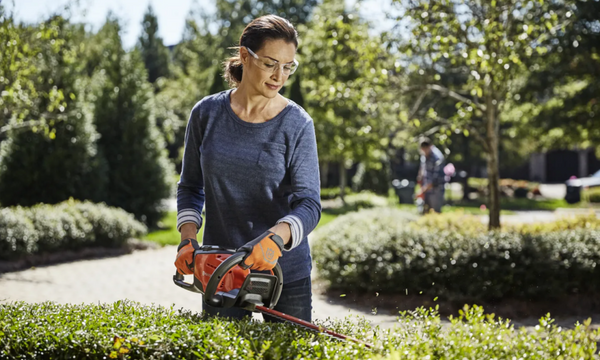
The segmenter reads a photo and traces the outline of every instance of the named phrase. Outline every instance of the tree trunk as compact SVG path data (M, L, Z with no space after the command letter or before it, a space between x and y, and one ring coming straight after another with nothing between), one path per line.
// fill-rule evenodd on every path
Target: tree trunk
M320 176L321 187L324 188L325 188L330 184L327 184L327 181L329 169L329 162L327 161L321 163Z
M489 196L489 230L500 228L500 208L499 185L499 122L497 116L496 106L492 102L492 97L488 95L487 102L487 141L489 148L487 163Z
M340 197L342 201L343 204L346 205L345 198L345 189L347 181L347 174L345 166L345 162L342 158L339 165L340 179Z
M464 178L462 178L463 186L463 196L462 200L465 202L470 201L469 194L468 180L471 174L471 169L467 169L465 172L466 174ZM471 164L471 160L470 156L469 145L470 144L469 137L463 135L464 143L463 153L464 155L464 163L467 164Z

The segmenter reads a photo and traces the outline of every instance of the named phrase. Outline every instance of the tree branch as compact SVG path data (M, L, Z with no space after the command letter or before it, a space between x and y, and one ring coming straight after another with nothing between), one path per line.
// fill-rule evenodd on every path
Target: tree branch
M24 128L29 128L43 125L48 123L48 120L64 121L68 116L65 114L61 114L44 113L37 116L45 120L32 120L20 122L15 122L9 123L1 127L0 128L0 136L7 132L13 130Z
M459 101L464 102L484 112L486 111L486 106L482 104L477 103L467 98L462 95L447 88L443 86L436 84L429 84L425 85L413 86L406 87L401 90L403 92L408 92L416 90L433 90Z
M39 120L31 120L29 121L25 121L20 123L16 123L10 124L0 127L0 135L4 134L6 132L22 128L32 127L40 125L45 123Z
M465 124L465 126L469 132L473 134L476 139L480 142L483 147L485 151L489 153L490 149L486 140L485 139L475 127L467 124ZM455 125L450 120L437 116L433 119L433 120L448 126Z
M408 117L409 120L415 115L424 99L429 92L429 90L425 90L427 91L422 91L417 100L411 109L411 110Z

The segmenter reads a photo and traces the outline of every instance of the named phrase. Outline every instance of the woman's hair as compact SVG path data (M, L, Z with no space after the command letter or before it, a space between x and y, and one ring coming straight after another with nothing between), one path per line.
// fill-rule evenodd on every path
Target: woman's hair
M239 47L247 47L255 52L259 51L267 40L284 40L285 42L294 44L297 49L298 45L298 34L293 25L287 20L281 17L274 15L266 15L255 19L247 25L242 34L239 41L239 45L236 49L236 54L224 62L224 77L231 87L237 87L242 80L243 68L239 52Z

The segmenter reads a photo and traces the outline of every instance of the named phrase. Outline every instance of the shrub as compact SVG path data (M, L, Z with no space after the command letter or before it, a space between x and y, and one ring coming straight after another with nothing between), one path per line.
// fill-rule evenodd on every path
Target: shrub
M33 253L37 251L38 235L32 222L26 215L26 209L19 207L13 208L0 208L0 260L8 260L15 257L19 257L28 254Z
M349 195L345 197L346 205L349 208L357 210L378 207L383 207L388 205L388 200L387 198L368 191L362 191L362 192L354 194Z
M595 187L597 188L593 188L586 190L584 190L584 198L587 198L588 201L592 203L600 203L600 187Z
M99 62L93 79L94 109L94 122L100 137L97 142L99 156L106 162L108 175L105 202L109 205L123 208L152 228L159 221L163 214L162 201L170 196L174 185L171 181L174 170L167 157L166 145L155 123L152 87L146 80L147 76L144 64L138 51L125 52L120 43L118 21L110 19L91 40L102 55L89 60Z
M600 230L600 219L593 212L587 215L571 216L563 216L552 222L540 223L509 224L505 226L506 231L514 231L531 234L540 234L558 231L583 229Z
M340 187L335 187L331 188L324 188L320 189L320 193L321 199L326 200L334 199L339 197L340 195ZM348 186L345 190L345 195L347 196L353 194L353 191Z
M0 358L35 359L39 358L104 359L108 358L185 359L362 359L382 358L397 359L433 359L441 356L445 359L478 359L501 358L552 359L550 358L597 360L596 343L599 335L598 331L590 331L587 325L578 325L572 330L561 329L555 326L550 318L542 318L536 331L515 330L507 321L496 320L477 307L467 309L443 327L437 312L421 309L401 315L398 328L390 329L373 329L365 321L353 322L348 319L322 324L336 331L373 343L371 350L350 341L341 341L296 327L288 323L276 324L244 321L229 321L216 318L204 319L198 314L187 311L145 306L127 301L112 304L78 305L60 305L48 302L37 304L16 303L0 304L0 335L2 339Z
M36 26L32 26L29 31L40 35L39 40L30 39L32 43L25 42L26 46L33 46L38 51L37 56L28 57L37 74L30 74L35 84L35 94L31 99L24 95L18 95L26 100L28 112L24 120L40 120L40 125L27 129L19 129L9 132L7 142L2 135L0 154L0 203L4 206L31 206L37 203L58 203L71 197L96 201L102 197L105 177L101 163L96 156L96 139L98 135L93 126L92 113L90 109L89 84L83 73L81 58L83 47L81 29L58 15ZM9 119L11 111L3 102L4 119ZM38 47L33 43L43 41L48 44ZM50 38L51 37L56 46L49 46Z
M600 231L584 229L531 234L512 232L484 232L464 234L460 231L450 230L414 229L392 217L374 216L367 217L356 214L351 214L340 217L314 234L313 254L320 276L329 281L331 288L349 292L420 293L441 297L446 300L477 301L497 300L504 297L522 299L554 298L573 293L595 294L600 292L600 273L596 269L600 264ZM325 231L331 225L335 231Z
M124 245L128 239L142 236L146 231L146 227L134 219L132 215L121 209L109 207L103 204L94 204L90 202L81 202L71 200L55 205L40 204L30 208L17 207L0 209L0 260L16 260L26 255L41 253L55 252L61 250L76 250L86 247L119 247Z
M467 214L461 211L446 213L440 214L432 212L420 217L415 221L410 223L409 227L416 230L423 229L427 229L441 231L459 232L464 235L471 235L488 231L488 226L482 222L480 217Z
M553 320L547 316L540 319L538 325L529 331L525 327L515 330L508 320L497 319L492 315L484 314L483 309L477 306L464 308L458 317L450 318L450 324L441 324L436 315L422 309L404 314L400 321L410 321L412 325L400 328L394 334L397 338L397 344L387 357L379 355L377 359L397 360L446 359L536 359L540 360L551 359L599 359L596 342L599 338L599 331L589 331L589 320L582 324L577 324L573 330L565 331L553 324ZM568 344L574 344L570 348Z
M476 234L489 231L487 225L482 222L480 217L460 212L438 214L434 212L421 217L417 220L409 225L412 229L428 229L436 231L447 231L458 232L465 236ZM562 216L551 222L512 224L505 224L500 231L507 232L517 232L525 234L542 234L546 233L566 230L587 229L600 230L600 219L592 211L590 214L574 216Z

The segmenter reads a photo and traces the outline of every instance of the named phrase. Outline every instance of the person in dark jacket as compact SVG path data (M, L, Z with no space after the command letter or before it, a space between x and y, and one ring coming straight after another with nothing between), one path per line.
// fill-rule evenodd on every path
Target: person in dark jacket
M424 138L420 140L421 162L418 179L421 183L421 190L416 197L423 197L426 208L432 209L436 212L440 214L444 199L444 187L445 183L444 164L445 159L441 151L433 144L429 138Z

